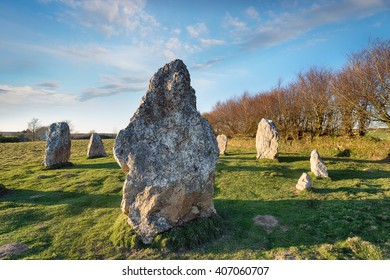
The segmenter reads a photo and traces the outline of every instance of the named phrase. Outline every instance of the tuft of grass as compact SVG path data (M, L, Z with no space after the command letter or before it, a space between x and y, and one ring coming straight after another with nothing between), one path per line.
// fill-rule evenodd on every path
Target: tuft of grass
M195 220L174 228L166 232L157 235L153 240L151 244L143 244L141 239L132 228L128 225L126 216L122 214L118 216L111 230L110 241L116 246L128 249L143 249L152 248L160 250L170 250L175 251L195 248L219 238L222 236L224 229L223 221L217 214L209 218L203 218Z

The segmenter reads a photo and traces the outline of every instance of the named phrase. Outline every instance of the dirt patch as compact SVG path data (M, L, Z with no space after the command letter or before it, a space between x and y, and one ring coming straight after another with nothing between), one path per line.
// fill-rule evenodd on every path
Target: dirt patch
M64 178L69 178L74 177L77 175L75 174L70 173L66 173L61 176Z
M0 246L0 259L2 259L15 255L22 253L28 250L29 249L28 246L17 242L13 242L15 243L11 243Z
M262 226L267 233L270 233L278 226L279 222L274 216L270 215L258 215L252 219L255 225L257 225Z

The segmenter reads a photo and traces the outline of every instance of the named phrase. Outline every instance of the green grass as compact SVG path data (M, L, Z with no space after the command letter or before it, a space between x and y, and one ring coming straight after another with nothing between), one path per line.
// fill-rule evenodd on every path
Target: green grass
M126 217L120 212L121 192L125 176L113 158L112 154L113 140L103 140L109 157L92 159L86 159L87 140L72 141L71 162L75 165L61 169L45 170L41 165L45 142L23 143L0 143L0 182L10 191L0 199L0 246L14 241L28 245L30 250L10 258L15 259L390 259L390 163L382 161L390 147L387 140L365 138L361 139L343 140L334 138L310 143L281 144L279 161L255 161L256 153L249 140L234 140L229 143L227 154L219 158L216 175L215 196L215 206L219 216L211 220L201 220L157 236L151 246L142 245L132 229L126 223ZM314 191L296 192L295 186L301 174L310 171L309 156L312 148L318 148L328 167L331 179L316 179L311 173ZM272 215L280 221L278 225L271 234L252 222L256 215ZM338 157L333 149L336 142L340 142L352 152L350 157Z

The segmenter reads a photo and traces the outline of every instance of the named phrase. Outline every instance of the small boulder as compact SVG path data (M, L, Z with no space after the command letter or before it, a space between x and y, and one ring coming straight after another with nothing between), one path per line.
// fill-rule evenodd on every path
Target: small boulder
M92 133L90 139L88 146L87 152L87 156L90 158L102 157L106 157L107 155L101 138L99 134L97 133Z
M71 138L69 126L66 122L60 122L51 124L49 128L49 132L46 144L45 157L43 163L44 166L49 167L59 167L70 164L68 161L70 157L71 151Z
M223 134L219 135L218 135L216 139L218 144L219 152L219 154L223 155L223 153L224 155L227 147L228 141L228 140L227 136Z
M317 150L315 148L311 153L310 161L311 171L312 172L313 172L316 177L321 177L328 178L328 171L326 166L323 160L321 159L319 154Z
M296 189L301 191L304 190L311 190L312 188L312 184L310 176L306 173L303 173L299 179L297 184L296 185Z
M268 159L276 159L278 156L278 145L279 133L275 125L272 120L269 120L264 118L259 122L256 137L257 159L265 158Z

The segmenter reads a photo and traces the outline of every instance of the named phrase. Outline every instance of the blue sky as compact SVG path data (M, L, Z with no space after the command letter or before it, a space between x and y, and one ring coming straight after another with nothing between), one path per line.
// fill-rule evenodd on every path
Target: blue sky
M0 131L19 131L25 129L32 118L38 118L42 125L64 120L71 120L75 132L115 132L127 126L147 88L149 79L160 67L176 58L182 59L189 69L193 87L196 91L198 110L203 113L211 110L215 102L237 96L246 91L252 94L272 88L280 79L285 83L291 81L299 71L303 71L313 65L338 69L343 65L349 53L362 49L370 38L390 39L390 0L290 1L232 1L124 0L1 0L0 5Z

